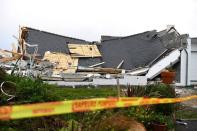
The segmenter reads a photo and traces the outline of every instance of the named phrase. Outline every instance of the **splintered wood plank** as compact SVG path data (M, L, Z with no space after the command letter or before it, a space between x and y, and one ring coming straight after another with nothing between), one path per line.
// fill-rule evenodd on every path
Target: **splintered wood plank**
M85 44L87 45L83 44L68 44L69 52L70 52L72 57L101 57L101 54L99 50L98 49L97 45L91 45Z
M15 60L19 59L20 57L18 54L17 56L9 57L2 58L1 57L0 62L4 63Z
M45 52L44 58L42 59L50 61L51 63L55 63L56 66L54 68L55 71L61 73L59 72L64 72L64 73L68 72L71 73L75 73L77 69L78 63L78 58L73 58L69 55L61 53L57 53Z

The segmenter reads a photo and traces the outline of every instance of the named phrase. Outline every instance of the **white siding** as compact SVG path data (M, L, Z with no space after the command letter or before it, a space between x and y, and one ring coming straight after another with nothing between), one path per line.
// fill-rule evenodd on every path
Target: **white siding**
M176 83L177 86L185 86L186 84L186 74L187 66L186 68L187 59L187 55L185 50L182 50L181 53L181 57L180 62L181 66L180 75L180 83Z
M190 83L191 77L191 71L192 73L191 66L191 40L189 37L187 40L188 43L187 48L182 50L181 53L181 58L180 65L181 63L180 78L180 83L176 83L177 86L188 86L192 83Z
M147 85L147 78L144 76L133 76L125 75L124 78L120 78L119 80L119 84L122 85L131 85L142 86ZM106 79L100 78L96 78L94 79L93 80L93 85L117 85L117 79Z
M195 43L191 45L191 51L197 51L197 44Z
M191 82L192 82L196 81L197 83L197 52L192 52L191 55L191 69L190 76Z

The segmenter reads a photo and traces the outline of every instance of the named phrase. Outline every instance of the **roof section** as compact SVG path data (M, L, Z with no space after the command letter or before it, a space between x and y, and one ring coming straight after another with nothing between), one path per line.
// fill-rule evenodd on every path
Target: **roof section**
M151 30L153 31L148 31L136 34L127 36L121 36L123 37L119 36L108 36L102 35L101 38L101 42L115 40L121 40L129 37L142 36L144 40L145 39L148 40L152 39L155 35L157 35L159 34L155 31L157 30ZM143 35L146 34L146 36Z
M126 69L133 69L139 67L143 67L146 65L147 65L157 57L163 52L166 50L162 44L158 39L152 39L153 36L158 32L154 31L148 31L142 33L125 37L115 39L111 40L103 41L102 40L100 48L102 56L102 60L106 62L104 65L106 67L117 67L119 63L123 60L124 60L124 62L121 68Z
M28 31L25 40L27 43L31 45L36 44L38 45L38 54L42 56L44 55L45 51L57 52L68 53L69 53L68 47L67 45L68 43L81 44L86 44L90 42L84 40L75 38L69 37L64 36L51 33L50 32L42 31L35 29L27 27L26 27ZM27 52L29 53L33 53L34 50L31 48L27 48Z
M112 36L102 35L101 37L101 41L105 41L110 40L123 38L119 36Z

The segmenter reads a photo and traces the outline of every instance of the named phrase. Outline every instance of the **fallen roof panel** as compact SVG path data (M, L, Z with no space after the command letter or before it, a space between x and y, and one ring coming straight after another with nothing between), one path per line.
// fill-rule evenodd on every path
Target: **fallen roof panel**
M85 44L87 45L83 44L68 44L69 52L70 52L72 57L93 57L91 58L96 57L101 57L100 51L98 50L97 45L93 45Z
M157 75L161 73L161 71L176 63L177 62L178 62L180 56L180 52L177 48L176 50L172 51L169 55L165 57L156 63L151 67L146 75L147 78L152 79L157 76Z

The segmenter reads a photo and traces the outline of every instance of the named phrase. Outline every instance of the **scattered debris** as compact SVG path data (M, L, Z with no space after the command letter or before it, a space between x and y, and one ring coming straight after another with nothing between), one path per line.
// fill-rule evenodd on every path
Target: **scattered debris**
M15 83L14 83L10 81L5 81L0 84L0 89L1 91L4 95L10 97L6 100L8 101L12 100L15 96L16 95L13 95L14 92L16 92L16 88L14 87L16 87ZM11 95L9 92L13 93ZM8 88L12 88L13 89L8 89ZM13 91L9 91L10 90L11 90Z
M123 65L124 61L125 60L122 60L117 67L118 70L122 65Z
M18 47L14 44L12 44L12 51L0 50L0 66L6 69L6 73L14 73L20 75L24 75L35 78L39 77L46 81L52 81L79 82L83 81L90 82L105 79L111 83L120 76L125 79L129 76L143 76L143 83L139 79L139 85L143 85L149 80L151 80L158 76L162 70L173 65L180 60L179 59L181 50L186 47L180 43L188 37L179 34L174 27L169 26L167 29L159 32L155 30L146 32L139 34L124 37L102 36L101 42L90 42L83 40L59 35L26 27L20 27L19 34L19 38L16 38L18 42ZM169 45L169 41L172 43ZM148 79L144 81L144 78Z
M96 45L91 45L85 44L87 45L77 44L68 44L68 47L72 57L78 57L76 58L81 57L93 57L91 58L96 57L101 57L101 54Z
M75 73L77 69L78 63L78 58L73 58L69 55L61 53L52 53L49 51L45 53L43 60L47 60L52 63L54 64L54 66L53 70L55 74L60 74L60 72L67 73Z
M99 63L89 66L90 68L99 66L105 64L105 62L100 62L102 63Z

